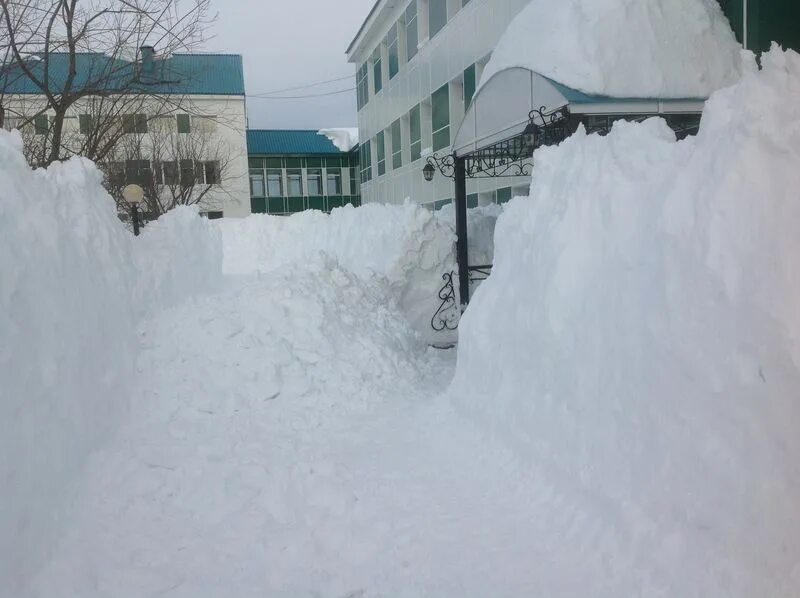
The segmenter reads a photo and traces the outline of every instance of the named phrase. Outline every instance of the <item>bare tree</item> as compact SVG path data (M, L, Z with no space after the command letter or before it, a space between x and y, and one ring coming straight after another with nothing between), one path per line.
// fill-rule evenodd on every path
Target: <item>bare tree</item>
M38 98L17 109L16 118L33 133L28 157L35 166L45 166L75 153L101 162L128 131L123 120L148 105L147 119L174 110L181 97L169 91L179 87L186 74L171 72L164 62L155 60L154 47L167 56L177 51L189 51L202 40L202 35L209 22L209 0L0 0L0 60L0 84L6 89L11 79L24 80L27 86L35 90ZM67 126L70 113L80 105L87 118L77 126ZM0 103L8 117L11 102Z
M116 201L120 212L127 213L129 208L122 197L121 191L126 184L135 183L144 188L147 218L154 219L179 205L200 205L206 212L221 209L225 198L226 183L230 176L231 155L229 150L215 133L218 123L214 117L183 114L163 115L148 121L145 132L125 135L113 149L103 167L106 174L105 185Z

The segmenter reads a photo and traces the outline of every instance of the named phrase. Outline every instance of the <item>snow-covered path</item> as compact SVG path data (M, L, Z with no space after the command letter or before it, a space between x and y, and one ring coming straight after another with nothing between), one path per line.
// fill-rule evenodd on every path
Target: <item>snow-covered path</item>
M222 294L198 298L145 323L141 333L145 349L139 361L139 385L128 421L114 442L92 458L73 523L34 587L37 596L389 596L517 594L529 578L535 522L526 516L531 481L519 476L508 455L490 445L439 396L451 377L455 354L431 350L407 351L414 359L394 362L373 345L370 329L391 329L391 318L376 311L367 294L345 305L331 318L322 285L348 275L321 267L307 273L288 270L270 276L231 279L231 288ZM368 308L367 319L355 323L352 306ZM353 331L343 347L341 333L337 326ZM274 300L280 287L287 289L283 303ZM344 351L339 360L330 362L332 349ZM316 290L314 301L304 305L303 296ZM319 384L328 386L330 394L316 392ZM367 362L357 351L374 352Z

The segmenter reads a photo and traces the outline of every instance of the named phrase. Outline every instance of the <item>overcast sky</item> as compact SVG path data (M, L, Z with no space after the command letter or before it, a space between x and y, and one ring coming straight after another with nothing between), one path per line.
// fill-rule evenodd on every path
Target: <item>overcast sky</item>
M244 59L245 81L248 96L343 77L348 79L330 84L278 94L293 96L344 90L355 86L355 68L346 61L345 50L373 5L373 0L213 0L219 17L211 33L214 37L206 45L208 51L242 54ZM247 97L250 128L316 128L356 126L356 97L354 91L343 94L304 99L268 100Z

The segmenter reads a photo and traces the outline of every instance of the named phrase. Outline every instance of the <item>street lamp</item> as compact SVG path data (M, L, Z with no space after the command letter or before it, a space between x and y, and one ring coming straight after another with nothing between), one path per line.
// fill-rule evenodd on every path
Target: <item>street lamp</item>
M423 174L424 178L427 182L431 182L433 180L435 172L435 167L429 162L423 167Z
M141 186L134 184L130 184L125 187L122 192L123 198L131 207L131 216L133 224L133 231L135 236L139 236L139 216L138 207L144 200L144 192Z

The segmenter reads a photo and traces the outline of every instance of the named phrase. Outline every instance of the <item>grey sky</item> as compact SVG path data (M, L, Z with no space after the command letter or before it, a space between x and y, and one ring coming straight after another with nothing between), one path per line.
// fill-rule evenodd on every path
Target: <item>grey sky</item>
M279 95L302 95L354 88L355 74L353 66L347 63L344 52L371 8L375 0L217 0L213 0L219 17L211 32L214 37L206 45L208 51L239 53L244 57L245 80L248 96L346 76L351 78L323 86L298 90ZM311 128L356 126L356 100L354 91L344 94L298 100L267 100L248 98L249 125L253 128Z

